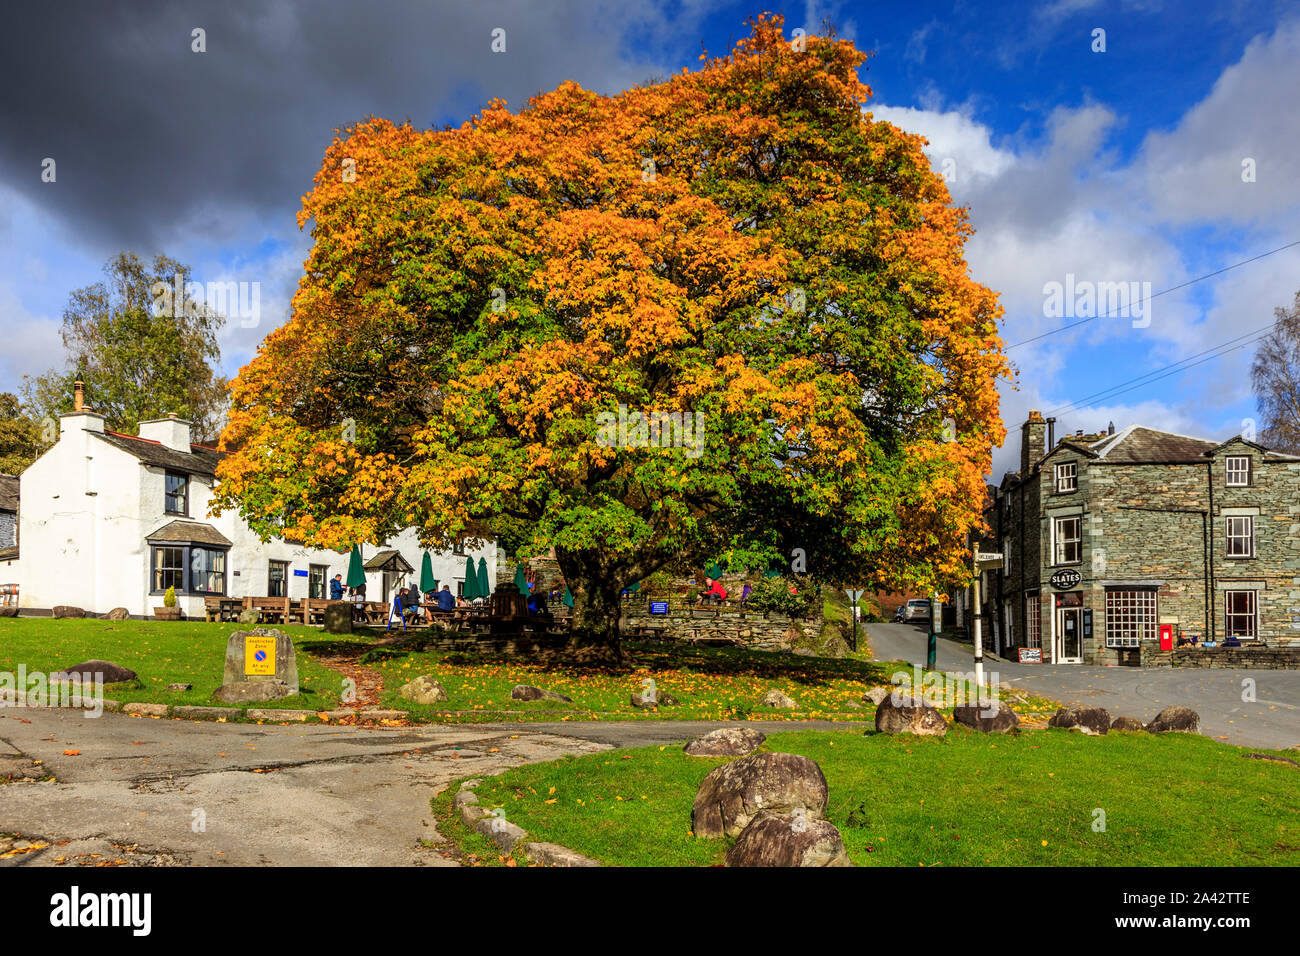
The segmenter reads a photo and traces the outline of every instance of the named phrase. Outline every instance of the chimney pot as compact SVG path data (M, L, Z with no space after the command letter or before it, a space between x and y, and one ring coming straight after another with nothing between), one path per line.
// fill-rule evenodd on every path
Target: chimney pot
M84 383L79 379L74 382L74 412L79 413L84 412Z

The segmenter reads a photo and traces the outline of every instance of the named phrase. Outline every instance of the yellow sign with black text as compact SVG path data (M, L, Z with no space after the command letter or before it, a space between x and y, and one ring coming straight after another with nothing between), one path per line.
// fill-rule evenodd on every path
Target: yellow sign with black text
M272 636L262 636L250 635L245 638L245 674L257 676L274 676L276 672L276 638Z

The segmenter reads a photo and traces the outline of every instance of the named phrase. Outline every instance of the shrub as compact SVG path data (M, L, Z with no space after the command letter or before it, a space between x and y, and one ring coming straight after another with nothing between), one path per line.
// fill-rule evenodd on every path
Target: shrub
M177 599L174 587L168 587L165 592L163 602L164 606L170 608L177 606Z
M762 577L754 586L747 603L747 607L764 612L781 613L800 618L808 617L820 600L818 591L806 577ZM798 593L792 594L790 588L796 588Z

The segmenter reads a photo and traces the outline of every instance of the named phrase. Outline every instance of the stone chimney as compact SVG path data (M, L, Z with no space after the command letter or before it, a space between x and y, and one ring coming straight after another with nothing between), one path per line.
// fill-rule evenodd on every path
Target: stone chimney
M1045 454L1044 445L1046 430L1046 424L1038 410L1031 410L1027 420L1022 426L1021 453L1020 473L1023 478L1029 475L1031 469Z
M139 437L155 441L172 450L191 453L191 443L190 422L180 419L174 413L169 413L168 418L139 422Z

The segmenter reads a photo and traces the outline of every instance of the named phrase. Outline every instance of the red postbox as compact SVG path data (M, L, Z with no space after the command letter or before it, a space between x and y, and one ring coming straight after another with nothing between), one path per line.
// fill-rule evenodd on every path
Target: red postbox
M1159 638L1161 650L1173 650L1173 644L1172 625L1168 624L1163 624L1159 626Z

